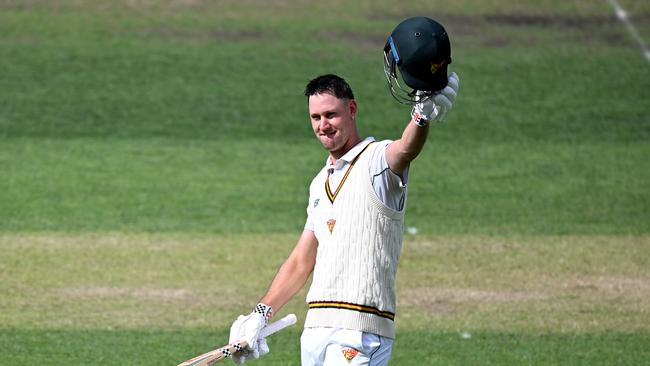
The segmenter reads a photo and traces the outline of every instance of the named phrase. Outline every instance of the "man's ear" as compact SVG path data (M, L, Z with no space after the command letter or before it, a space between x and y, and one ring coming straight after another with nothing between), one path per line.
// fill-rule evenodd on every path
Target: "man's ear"
M357 111L357 104L355 100L353 99L352 98L349 102L349 105L348 105L350 113L353 119L355 119Z

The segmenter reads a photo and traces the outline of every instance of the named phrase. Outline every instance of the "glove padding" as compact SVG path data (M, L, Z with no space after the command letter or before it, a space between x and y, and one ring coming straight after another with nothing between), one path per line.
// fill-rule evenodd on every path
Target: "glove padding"
M448 83L446 87L440 91L434 93L429 97L422 91L416 91L416 103L413 108L411 115L415 122L421 125L425 125L431 123L442 122L445 118L447 114L451 109L456 98L459 88L459 79L456 73L454 71L448 78Z
M245 341L249 346L240 352L233 354L233 361L237 364L241 364L250 359L256 359L270 352L265 338L259 338L261 329L265 327L267 323L266 316L257 312L253 312L248 315L240 315L232 325L230 331L229 344Z

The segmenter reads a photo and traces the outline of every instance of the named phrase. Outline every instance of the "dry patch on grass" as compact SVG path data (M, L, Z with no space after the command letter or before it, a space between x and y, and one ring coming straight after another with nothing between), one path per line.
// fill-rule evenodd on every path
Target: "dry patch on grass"
M557 34L552 39L554 43L574 43L592 45L599 45L637 47L620 26L620 22L613 13L573 15L545 13L533 13L517 12L510 13L463 14L457 13L438 13L436 17L445 27L452 37L452 42L461 47L470 47L475 46L487 48L500 48L510 46L529 47L549 42L541 37L550 34ZM369 20L390 20L396 23L414 14L392 14L376 12L366 15ZM650 13L646 12L628 14L635 24L645 24L650 18Z
M52 234L34 235L0 235L0 309L0 327L145 327L152 328L209 327L227 325L239 314L248 310L259 298L293 245L294 235L161 235L108 233L75 235ZM405 241L398 273L398 326L417 328L547 331L650 331L650 236L472 237L410 237ZM282 312L295 312L304 316L304 289Z
M457 304L469 302L511 302L535 300L545 299L548 295L537 293L521 291L494 291L475 289L451 288L415 288L411 289L407 289L400 293L400 297L399 306L421 306L426 307L440 303L457 303Z
M243 299L241 295L237 293L235 289L225 289L223 293L219 293L217 286L212 290L208 289L168 288L138 287L108 287L94 286L68 287L53 289L49 291L50 296L62 300L95 301L138 302L143 304L148 303L174 303L180 306L192 307L196 308L205 307L212 307L216 308L238 306L252 300Z
M59 233L31 234L12 234L0 235L0 246L16 250L59 251L84 250L95 248L103 248L112 250L141 249L149 251L158 251L179 250L190 247L228 240L223 237L219 240L206 236L169 235L113 233L108 232L99 234L88 233L75 235Z
M219 29L200 30L195 25L147 27L131 36L171 41L196 43L217 42L244 42L264 39L266 35L264 19L302 22L312 17L331 19L342 12L352 23L361 19L369 25L381 22L383 30L354 31L328 26L318 30L306 30L315 33L315 38L323 41L337 43L341 42L363 52L382 49L392 26L383 24L394 24L414 14L430 14L432 9L407 10L379 5L369 7L360 5L350 8L348 3L336 1L325 6L312 0L298 1L281 0L263 1L257 0L212 2L204 0L123 0L112 2L95 2L88 0L60 0L52 1L34 0L22 1L8 0L0 2L0 10L25 11L46 11L52 14L77 12L83 14L120 18L124 15L141 14L144 18L169 17L177 18L179 14L199 14L214 17L217 25L217 19L226 19L241 24L255 24L255 30ZM529 47L544 44L556 46L563 43L570 44L603 45L621 47L638 47L623 29L613 12L597 14L556 14L543 9L538 12L533 8L527 11L521 10L510 13L497 13L474 14L470 12L434 13L436 18L443 23L451 35L454 47L467 48L478 47L482 48ZM634 24L646 24L650 18L650 11L640 10L628 14ZM122 28L115 32L125 32ZM15 42L26 42L22 39Z
M434 317L448 316L455 313L471 304L478 306L488 303L511 303L544 300L549 296L545 294L523 291L494 291L478 289L456 288L410 288L399 292L398 308L402 309L406 309L410 311L421 311L429 316Z
M570 282L564 284L564 289L568 291L577 291L590 293L594 293L596 296L601 295L618 295L626 297L647 299L650 304L650 277L643 277L637 278L614 276L594 276L590 277L585 277L577 278Z
M334 30L329 29L317 32L316 37L331 42L338 42L342 41L354 46L354 49L365 51L372 50L376 51L378 50L382 50L387 40L387 34L378 32L374 33L363 33L350 31L338 30L334 29Z
M115 298L124 297L136 299L159 301L182 300L196 300L197 295L194 291L187 289L174 289L152 288L130 288L108 287L74 287L70 288L62 288L54 291L57 293L66 297L79 299L92 298Z
M265 278L270 280L281 260L288 252L286 236L267 237L240 235L189 235L121 234L117 233L72 235L51 233L53 234L0 234L0 309L0 327L129 328L145 327L150 328L209 327L227 325L239 314L253 307L267 284L253 278ZM253 257L244 253L260 253Z
M141 33L144 38L170 40L182 42L198 43L215 42L239 42L260 40L264 37L264 33L260 31L234 30L205 30L201 31L197 30L177 28L170 28L155 28L142 31Z
M625 277L589 277L567 279L530 284L536 290L494 290L463 288L408 288L399 292L398 310L406 313L406 323L411 325L415 319L426 319L437 324L441 327L456 327L460 324L475 328L532 329L571 331L611 330L624 331L650 331L650 324L644 320L650 316L650 277L637 278ZM420 314L416 318L412 314Z
M514 329L575 332L588 331L650 331L650 265L650 237L588 237L564 236L559 237L510 238L472 237L439 238L406 242L398 278L398 317L404 326L434 326L444 329L475 328L508 330Z

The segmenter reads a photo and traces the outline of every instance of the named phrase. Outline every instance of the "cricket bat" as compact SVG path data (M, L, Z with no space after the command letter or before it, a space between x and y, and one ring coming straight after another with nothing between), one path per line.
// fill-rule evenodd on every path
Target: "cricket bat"
M210 366L222 360L247 347L249 345L244 341L226 345L206 353L197 356L178 365L179 366ZM260 333L260 337L266 337L296 323L297 319L295 314L289 314L281 319L270 324L263 328Z

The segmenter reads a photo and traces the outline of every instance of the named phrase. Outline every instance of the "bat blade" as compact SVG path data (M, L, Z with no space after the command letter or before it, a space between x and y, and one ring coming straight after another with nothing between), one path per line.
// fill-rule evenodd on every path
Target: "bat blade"
M221 349L217 349L203 354L179 364L178 366L190 366L211 365L215 363L220 361L225 358L225 356Z
M197 356L178 365L179 366L211 366L218 362L247 347L249 345L244 341L231 344L229 344L211 351ZM295 314L289 314L281 319L264 327L260 333L260 337L266 337L283 329L296 323L297 322L297 318Z

